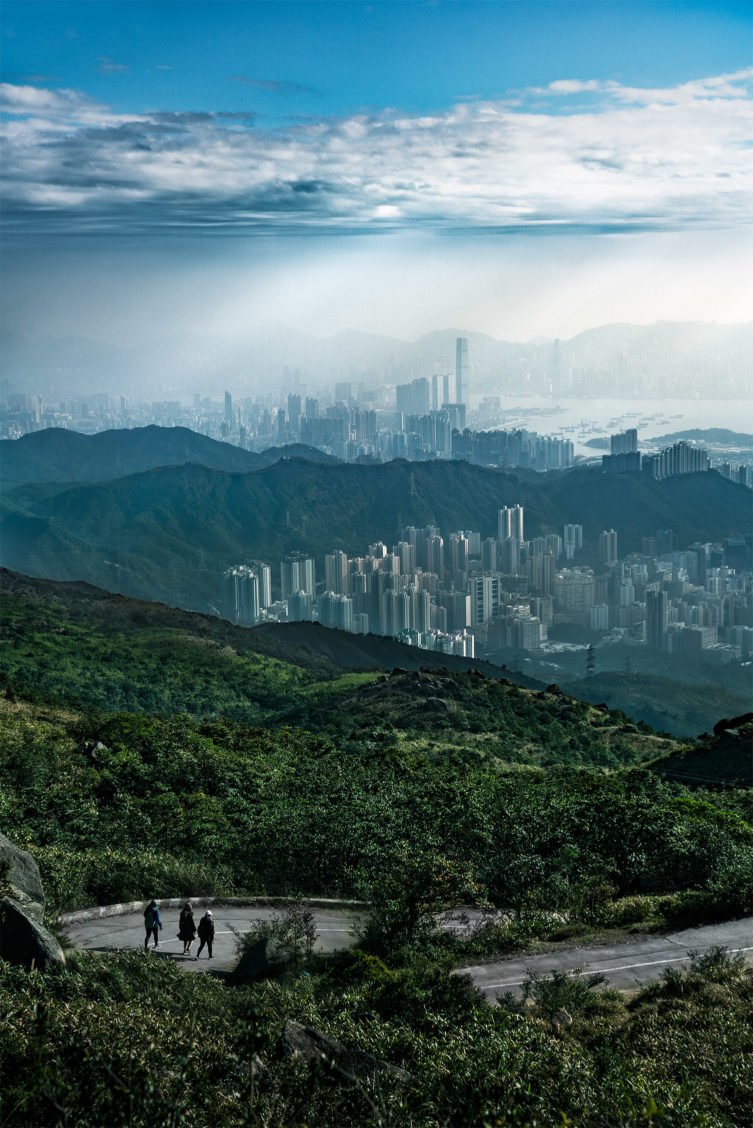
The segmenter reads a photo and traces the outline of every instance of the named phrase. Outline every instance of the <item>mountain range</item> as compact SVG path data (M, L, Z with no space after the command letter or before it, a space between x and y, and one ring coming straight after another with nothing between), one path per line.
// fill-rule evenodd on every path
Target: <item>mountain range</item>
M7 491L18 486L39 483L104 481L165 466L193 463L228 472L247 472L271 465L283 458L298 457L313 462L336 462L334 458L314 448L300 444L269 448L261 453L250 452L228 443L220 442L183 427L148 427L103 431L93 435L86 435L60 428L49 428L28 434L16 440L0 440L1 489Z
M554 391L557 395L583 391L592 395L594 377L598 379L601 394L707 394L711 387L717 395L741 397L753 392L753 323L721 325L692 322L662 322L651 325L612 324L596 327L559 343L556 357L552 338L521 342L500 341L488 335L455 328L429 333L412 342L385 336L348 331L327 339L288 329L253 329L231 341L193 333L135 345L110 344L76 337L26 337L7 329L0 332L0 350L9 391L37 392L52 400L94 391L171 398L196 392L215 394L220 381L238 395L277 387L284 368L300 369L304 383L316 386L353 378L374 384L454 371L456 336L468 337L471 394Z
M242 459L245 453L188 432L148 428L140 432L112 432L83 441L85 450L100 441L111 468L137 458L152 468L103 481L70 483L82 470L81 444L74 440L68 462L58 451L49 462L59 482L20 484L4 495L0 539L0 562L15 571L62 580L84 580L113 591L202 611L217 611L221 571L250 559L263 559L273 565L273 584L277 577L277 562L289 551L300 550L314 555L321 566L324 553L340 548L352 555L364 554L369 544L381 538L391 547L405 525L436 525L445 537L455 530L476 529L484 536L496 535L499 506L520 503L525 507L527 537L560 531L564 523L582 523L586 540L594 544L600 530L616 528L621 553L640 549L641 536L654 535L658 528L673 528L679 544L718 539L748 529L750 491L712 472L656 481L645 475L608 476L591 467L544 475L526 471L506 472L455 462L415 463L396 461L375 467L275 457L273 463L243 473L196 463L204 457ZM11 469L17 476L37 473L19 457ZM173 443L174 458L198 460L171 465L160 464ZM35 444L21 439L9 448L32 449Z

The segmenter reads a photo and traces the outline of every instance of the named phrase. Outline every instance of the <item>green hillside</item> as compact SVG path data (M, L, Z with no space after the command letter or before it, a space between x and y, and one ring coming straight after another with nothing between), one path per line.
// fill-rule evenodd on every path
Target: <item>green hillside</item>
M1 686L18 697L40 696L100 710L189 715L198 718L225 717L246 725L299 726L336 740L355 751L390 748L438 759L460 756L528 765L549 764L616 766L641 762L675 745L649 733L626 730L625 717L596 710L563 695L518 686L509 679L462 672L463 661L456 660L457 669L394 671L391 676L369 661L367 671L347 671L331 659L279 641L261 631L242 629L217 619L113 596L84 585L32 580L3 571L0 616ZM396 644L391 653L403 651L415 663L435 660L435 656Z
M0 642L0 828L37 859L48 896L48 917L61 910L149 897L256 894L358 898L371 902L371 915L355 951L324 958L292 948L282 968L246 985L207 975L185 976L171 960L141 953L70 954L65 967L40 974L0 962L0 1117L28 1128L185 1128L303 1125L337 1128L601 1125L736 1128L753 1114L751 997L753 976L736 958L715 950L627 1001L585 976L529 980L527 1006L508 998L492 1009L452 967L494 955L555 945L567 938L675 927L753 912L753 833L749 808L738 789L697 792L659 768L692 752L559 692L537 691L470 673L446 670L346 672L325 656L204 616L109 595L84 584L32 580L5 572ZM282 1052L281 1034L291 1020L402 1070L343 1077L330 1068L313 1070ZM458 903L495 907L502 913L469 939L434 930L435 913Z
M104 481L165 466L192 463L230 472L246 472L272 464L284 457L305 457L313 461L331 462L336 461L320 451L299 444L252 453L227 443L217 441L184 427L165 428L152 425L140 428L102 431L91 436L58 428L49 428L23 436L19 440L0 440L0 456L2 489L7 491L19 486L37 483L63 483Z
M274 564L292 549L313 553L321 562L324 553L338 547L356 555L379 537L392 544L405 524L436 524L444 533L473 527L488 536L496 532L498 506L522 501L526 510L526 529L530 535L560 530L564 522L583 522L587 540L606 527L617 527L621 552L640 547L640 537L671 526L681 544L701 539L715 540L747 527L750 497L748 490L715 474L688 475L656 482L644 475L610 476L586 469L555 475L511 474L455 462L419 463L394 462L371 467L286 460L254 473L233 474L194 465L163 468L107 482L80 486L28 503L28 508L6 515L0 527L3 565L18 571L64 580L82 579L114 591L204 611L217 607L220 572L241 560L259 558Z
M719 722L713 735L707 735L695 745L678 748L666 754L649 766L664 779L679 781L694 789L723 788L753 789L753 713L749 712L727 722Z

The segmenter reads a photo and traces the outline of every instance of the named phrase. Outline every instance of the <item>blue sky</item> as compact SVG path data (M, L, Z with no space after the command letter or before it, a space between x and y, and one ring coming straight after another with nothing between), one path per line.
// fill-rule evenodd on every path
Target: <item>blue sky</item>
M3 123L6 149L4 276L7 319L28 332L69 330L104 339L153 335L189 324L228 334L250 317L327 333L350 327L408 336L450 323L509 337L573 332L604 320L700 319L739 320L752 316L745 282L753 179L753 3L591 2L458 2L139 3L9 1L2 8Z

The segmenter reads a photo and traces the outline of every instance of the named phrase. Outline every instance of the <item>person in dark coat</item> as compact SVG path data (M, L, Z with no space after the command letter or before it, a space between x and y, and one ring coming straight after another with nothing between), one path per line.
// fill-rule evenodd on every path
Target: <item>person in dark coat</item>
M213 944L215 933L215 926L211 910L207 910L206 914L201 919L198 926L198 933L200 944L195 960L198 960L201 953L205 945L208 947L208 959L213 958Z
M153 899L144 911L145 936L144 949L147 950L150 936L153 936L154 942L154 948L158 947L159 943L158 939L159 931L162 927L157 901Z
M179 929L178 938L183 941L183 955L190 955L190 950L197 931L194 919L193 910L190 902L185 902L179 918Z

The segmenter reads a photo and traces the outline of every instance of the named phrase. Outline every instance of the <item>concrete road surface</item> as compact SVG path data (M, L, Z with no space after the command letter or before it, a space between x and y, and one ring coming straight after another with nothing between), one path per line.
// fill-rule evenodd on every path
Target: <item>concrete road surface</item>
M159 947L155 950L150 939L149 956L177 961L185 971L232 971L238 960L235 950L235 933L248 931L253 924L261 920L270 920L274 912L274 908L213 904L212 908L215 924L214 959L208 960L206 947L199 961L192 959L198 950L198 939L193 942L191 958L182 956L183 942L177 938L179 909L161 909L162 929L159 935ZM80 950L105 952L115 949L143 949L145 933L142 911L120 915L108 916L67 925L64 930L72 944ZM313 909L317 933L317 949L326 952L350 946L355 942L351 931L359 917L351 909ZM205 910L199 907L194 914L197 925Z
M610 986L626 992L658 980L667 967L683 968L689 964L691 951L703 952L716 946L723 946L732 952L740 952L748 965L753 965L753 917L721 924L688 929L661 937L651 937L610 946L575 948L459 969L470 976L477 987L490 1001L507 992L520 996L523 983L531 970L546 976L556 970L571 973L580 968L584 974L603 973Z

